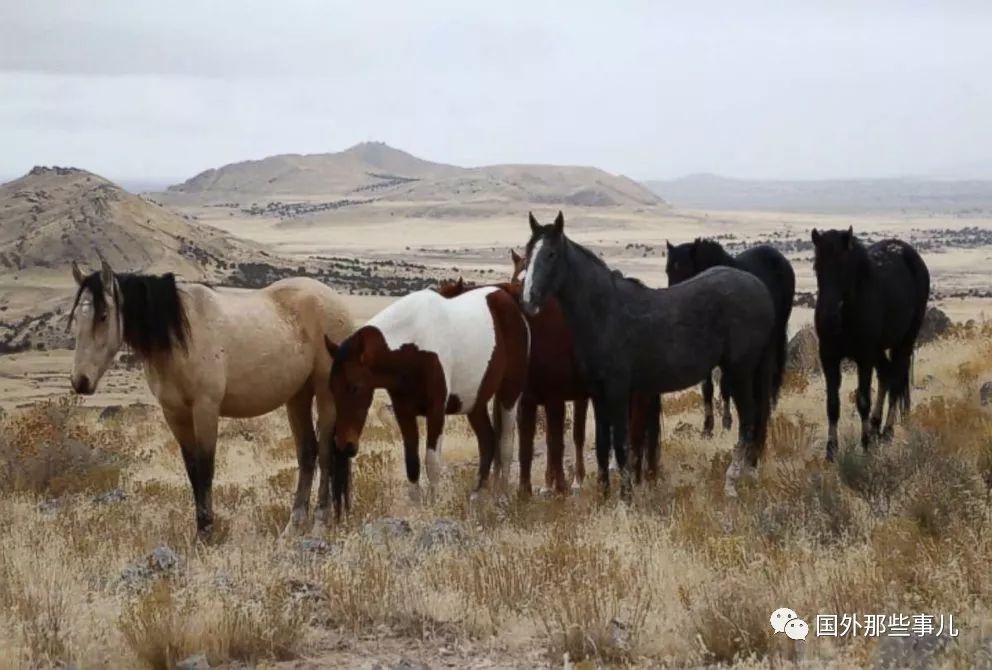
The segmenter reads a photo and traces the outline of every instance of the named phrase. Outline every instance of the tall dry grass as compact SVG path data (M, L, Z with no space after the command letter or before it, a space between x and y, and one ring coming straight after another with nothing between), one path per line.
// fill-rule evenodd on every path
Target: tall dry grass
M348 665L346 653L391 662L412 648L434 666L458 651L461 665L477 660L518 667L587 662L586 667L733 664L778 668L799 660L808 667L854 667L871 662L878 641L868 638L814 639L800 646L770 631L770 611L787 605L812 621L817 613L953 612L962 636L938 659L948 667L973 667L992 637L992 415L977 402L976 387L992 373L992 334L974 327L919 353L915 405L893 441L864 454L857 444L855 412L844 404L844 440L837 465L823 463L823 393L821 380L790 381L772 423L767 456L756 482L743 482L738 501L724 499L721 486L734 434L704 440L695 431L665 430L662 482L637 492L631 504L600 500L592 481L575 497L524 500L494 493L469 501L477 453L465 421L450 421L444 442L445 480L433 500L415 504L407 499L398 436L387 410L377 404L356 464L353 514L319 543L280 539L295 482L294 455L282 415L224 426L214 504L227 529L216 543L195 541L191 497L177 451L159 419L125 413L108 422L76 403L59 401L12 413L0 424L0 537L0 667L76 666L169 668L192 654L204 654L211 663L276 664L295 657L313 657L317 663ZM665 403L667 426L701 424L700 396L688 392ZM176 552L177 565L166 570L139 571L148 552L163 543ZM441 517L459 528L451 544L430 541L432 525ZM128 499L101 503L96 495L118 486ZM382 517L402 517L403 524L374 525Z

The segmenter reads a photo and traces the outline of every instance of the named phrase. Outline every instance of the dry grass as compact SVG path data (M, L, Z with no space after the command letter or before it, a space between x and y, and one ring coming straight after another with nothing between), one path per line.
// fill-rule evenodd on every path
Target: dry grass
M802 648L770 631L767 616L778 606L790 606L811 621L817 613L953 612L963 634L943 659L949 667L973 667L992 623L992 415L978 405L975 389L992 372L992 335L975 326L921 352L917 365L914 410L893 441L865 454L857 444L854 408L844 403L842 449L837 466L823 464L823 391L820 379L789 381L771 426L767 456L757 482L743 482L739 500L726 501L721 488L734 433L704 441L696 432L665 433L663 482L638 492L631 504L600 500L591 480L577 496L527 500L492 494L470 503L477 451L464 421L450 421L445 436L446 480L432 501L413 504L406 497L399 439L388 411L377 405L355 464L354 512L316 546L280 539L295 482L295 458L283 416L228 424L223 431L214 506L226 529L218 541L203 546L194 538L192 500L178 455L159 419L125 413L100 423L86 409L64 401L39 405L7 417L0 435L0 464L6 485L0 497L0 669L61 665L168 668L189 655L203 653L212 664L269 664L300 656L340 667L360 658L390 663L416 649L431 666L489 661L504 668L587 662L588 666L689 666L742 663L755 667L782 667L799 660L811 667L853 667L869 663L876 641L867 638L809 639ZM130 581L121 574L161 543L171 546L180 560L175 570ZM701 419L701 398L692 391L666 400L665 411L693 424ZM425 548L423 533L442 516L461 528L461 538L449 545ZM404 518L412 530L370 532L381 517ZM128 500L98 504L93 495L120 486Z

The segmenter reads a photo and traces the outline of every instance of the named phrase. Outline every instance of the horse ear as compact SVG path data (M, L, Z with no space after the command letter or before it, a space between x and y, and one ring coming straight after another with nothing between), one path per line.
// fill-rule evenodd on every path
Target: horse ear
M540 225L534 216L532 212L529 212L529 222L532 234L537 235L540 231Z
M515 249L510 248L510 253L512 262L516 265L520 263L522 259Z
M101 279L106 290L111 290L114 279L114 274L112 268L106 260L103 260L101 270Z
M553 231L556 235L560 235L563 231L564 225L564 219L562 211L559 211L554 221L553 226Z
M814 228L811 233L811 239L814 245L818 245L820 241L820 234L818 230Z
M854 234L853 233L853 225L849 227L844 236L845 249L850 249L853 245Z
M669 242L671 241L666 240L666 246L669 253L670 253L674 250L674 246Z
M325 346L329 354L333 358L335 358L337 354L339 349L339 345L334 343L325 333L324 340Z
M81 286L84 280L84 276L76 261L74 259L72 262L72 271L73 277L77 285Z
M464 290L465 289L465 285L463 277L459 276L459 277L456 283L456 289L460 292Z

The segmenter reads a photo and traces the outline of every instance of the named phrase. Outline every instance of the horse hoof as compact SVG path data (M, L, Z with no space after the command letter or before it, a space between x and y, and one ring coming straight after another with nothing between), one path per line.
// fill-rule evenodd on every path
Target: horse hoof
M835 461L837 449L837 442L832 440L827 442L826 449L825 457L826 461L831 463Z
M582 483L579 479L574 479L571 484L571 493L576 494L580 492L582 487Z
M421 490L418 484L410 483L408 486L408 495L410 502L417 505L421 504L422 500L422 495Z
M881 433L879 437L881 442L891 442L894 437L894 430L890 425Z
M738 493L736 487L732 482L728 481L724 483L725 485L724 493L726 498L738 498Z
M707 439L712 439L714 435L713 428L712 427L708 428L704 428L701 433L702 438Z

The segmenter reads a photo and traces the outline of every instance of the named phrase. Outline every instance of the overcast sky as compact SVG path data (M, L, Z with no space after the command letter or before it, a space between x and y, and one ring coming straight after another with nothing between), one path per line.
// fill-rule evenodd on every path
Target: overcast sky
M861 177L923 175L992 177L992 2L963 0L785 1L576 1L405 2L384 0L329 2L215 0L196 2L0 0L0 178L22 174L35 164L77 165L116 179L184 178L209 167L279 153L336 151L363 140L381 140L425 158L467 166L504 162L537 162L593 165L637 178L671 177L696 172L766 178Z

